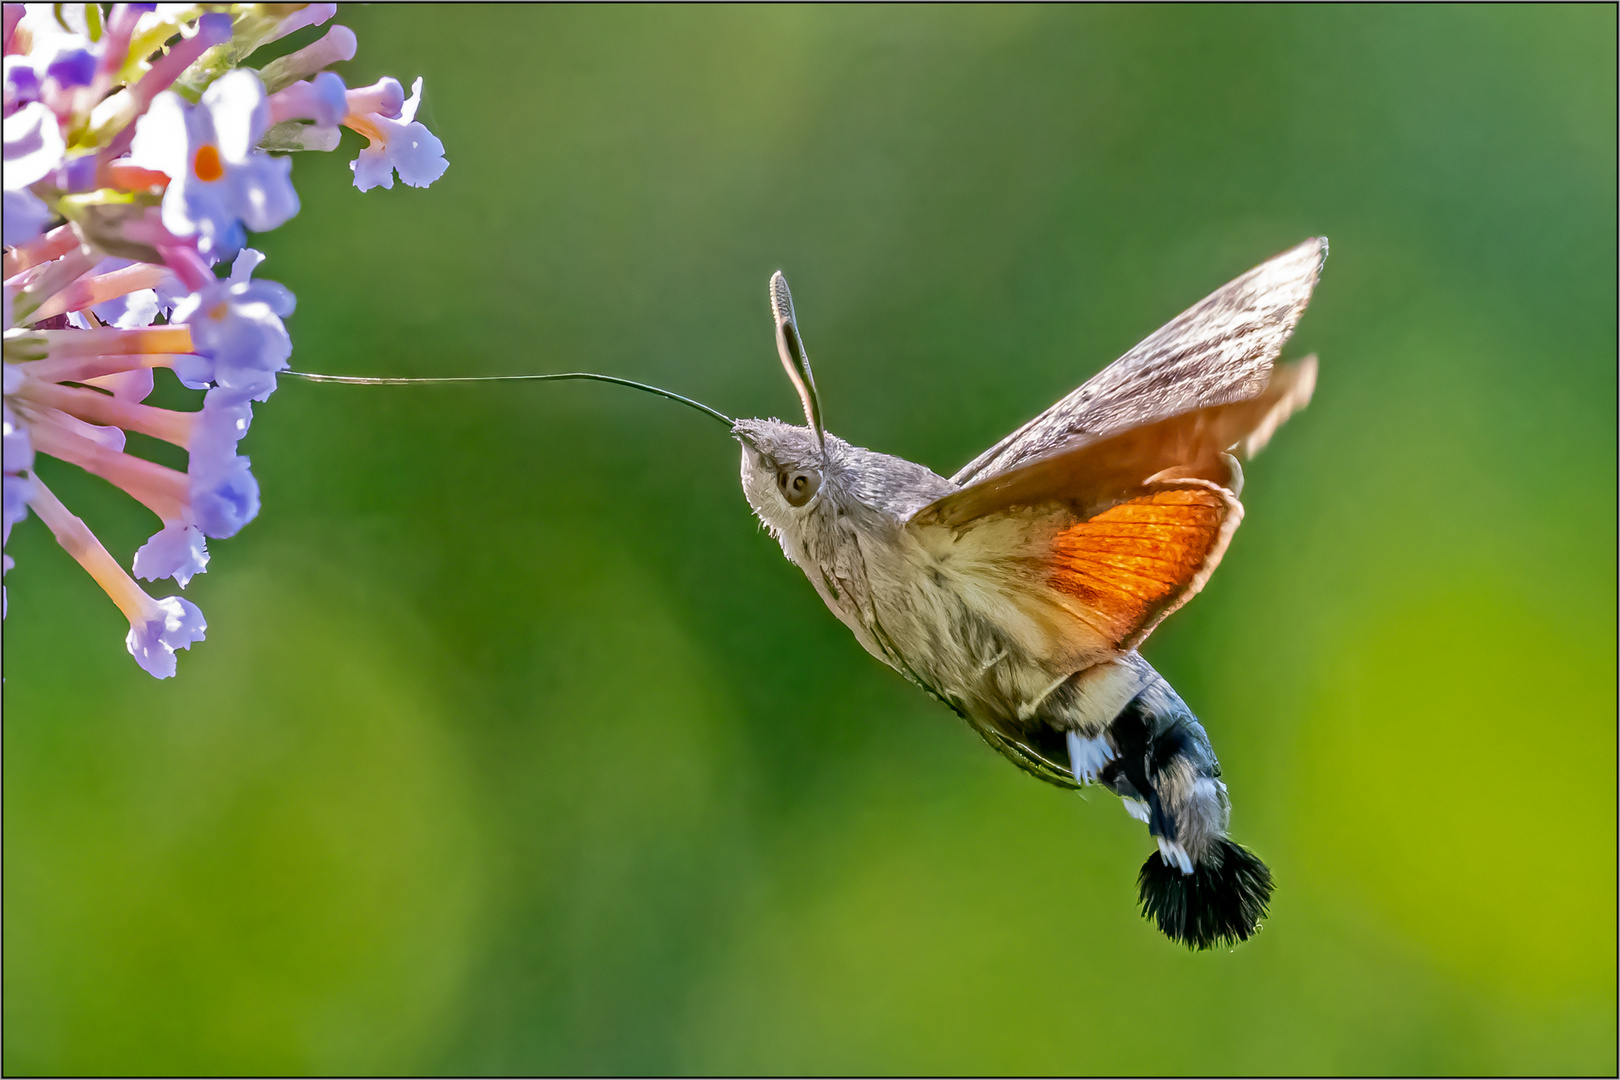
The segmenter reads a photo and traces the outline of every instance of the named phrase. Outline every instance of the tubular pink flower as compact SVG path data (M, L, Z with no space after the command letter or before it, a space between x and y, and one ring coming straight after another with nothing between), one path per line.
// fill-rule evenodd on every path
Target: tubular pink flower
M189 327L172 325L133 329L57 330L35 331L29 336L42 340L50 359L98 356L131 356L150 353L163 354L188 354L194 352Z
M91 249L82 246L58 259L36 268L27 278L27 282L12 301L12 319L18 323L34 321L36 311L59 292L68 287L94 267L97 259Z
M351 164L356 187L363 192L377 186L392 188L395 170L404 184L424 188L442 176L448 167L442 142L414 118L422 96L423 81L420 77L414 81L411 96L395 105L400 88L396 80L384 79L372 87L350 92L349 101L351 112L343 124L367 137L370 143ZM374 105L376 110L362 113L357 111Z
M296 82L273 94L268 100L271 125L292 120L309 120L318 126L335 128L347 114L346 92L341 78L330 72L321 72L313 80Z
M126 616L132 626L125 644L142 668L157 678L171 678L176 672L175 652L205 638L206 624L197 606L177 597L155 599L146 594L120 566L80 518L70 512L45 485L34 476L28 504L53 533L61 546L85 568Z
M100 275L82 277L41 305L32 316L36 321L69 311L77 311L145 289L151 289L163 281L168 271L165 267L138 263Z
M71 434L114 453L122 453L126 447L127 435L123 430L109 426L93 424L79 418L50 407L36 404L26 408L19 407L18 412L27 416L31 429L40 425L42 418Z
M81 239L73 225L69 223L58 227L23 245L12 247L5 252L3 263L3 275L7 280L24 271L55 259L79 246Z
M26 379L15 397L55 408L92 424L107 425L151 436L183 448L188 447L197 414L166 409L122 400L112 394Z
M12 365L42 382L75 382L88 383L118 376L134 371L173 366L176 356L171 354L149 353L140 355L105 354L78 356L63 356Z
M93 96L99 99L104 94L114 75L121 68L127 57L131 40L142 13L134 4L121 3L114 5L108 17L100 46L102 55L98 67L96 83L92 85L97 92Z
M372 114L393 118L400 116L406 97L399 81L391 77L385 77L369 86L350 89L345 93L350 116L363 117Z
M183 245L160 245L159 250L166 263L186 287L194 292L203 288L215 280L213 275L194 247Z
M96 286L96 293L117 291L114 287L123 288L140 282L135 270L139 269L152 277L149 287L134 288L120 295L99 299L92 293L90 306L71 308L66 313L67 325L83 329L95 329L105 326L134 329L149 326L173 304L175 298L184 295L184 289L175 275L161 264L134 263L127 258L104 258L91 277L99 279L121 271L130 271L129 276Z
M125 239L161 250L167 248L195 247L194 241L189 241L168 231L162 224L160 207L148 206L139 216L127 219L122 223L122 232ZM159 174L165 177L165 183L150 185L162 189L167 187L167 174ZM201 264L205 273L207 264Z
M267 64L260 73L268 92L274 93L296 81L310 76L334 63L352 60L357 48L357 40L352 30L345 26L338 25L332 27L324 36L312 44Z
M98 178L104 186L111 187L126 191L164 190L171 181L167 174L159 171L138 166L126 159L121 159L106 164Z
M24 14L24 5L20 3L9 3L4 5L3 28L3 41L5 53L10 54L13 35Z
M50 489L35 477L29 504L51 530L62 547L85 568L126 616L132 620L149 615L149 598L110 555L80 518L70 513Z
M154 387L153 371L151 367L141 367L83 380L88 385L106 390L118 400L139 403L151 394Z
M118 486L165 520L180 518L186 510L189 499L189 483L186 474L102 445L75 431L50 409L30 410L29 428L35 450L71 463Z
M266 44L278 40L298 30L308 26L316 26L329 20L336 14L337 7L336 3L313 3L305 5L285 17L259 44Z

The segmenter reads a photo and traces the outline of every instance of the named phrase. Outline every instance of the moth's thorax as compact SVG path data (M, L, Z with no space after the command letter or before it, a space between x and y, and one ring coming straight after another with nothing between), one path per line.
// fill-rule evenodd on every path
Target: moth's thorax
M1116 651L1081 646L1072 630L1074 610L1048 583L1046 565L1017 553L1049 550L1053 528L1037 514L1007 514L961 530L905 529L895 545L867 554L875 608L890 638L907 658L911 674L963 712L979 717L1026 721L1039 714L1061 727L1092 725L1071 707L1080 704L1076 695L1053 695L1069 676L1117 658ZM1069 701L1059 712L1074 713L1061 719L1048 708Z
M868 651L966 712L1013 715L1050 695L1054 680L1106 658L1065 652L1065 614L1044 584L1041 571L1008 554L1047 546L1051 527L1037 515L1010 515L981 521L965 531L908 529L907 522L916 511L956 489L949 481L914 463L853 446L828 434L824 450L811 430L774 421L739 421L743 487L752 509L832 610ZM803 507L791 506L778 481L780 471L816 468L821 477L819 490Z
M916 510L954 489L950 482L914 462L856 447L829 433L822 444L810 429L773 420L739 420L734 430L742 445L742 485L751 507L764 526L781 544L785 555L803 570L831 610L852 630L868 650L893 665L896 661L882 645L871 574L893 570L889 556L903 544L905 522ZM783 470L814 470L821 480L815 495L803 506L792 506L777 479Z

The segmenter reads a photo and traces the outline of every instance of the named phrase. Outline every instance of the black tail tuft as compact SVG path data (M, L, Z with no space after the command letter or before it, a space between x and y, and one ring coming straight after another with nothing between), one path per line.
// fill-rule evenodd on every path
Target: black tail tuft
M1154 921L1160 930L1173 940L1198 950L1245 941L1259 928L1259 920L1265 917L1273 886L1270 871L1254 853L1222 837L1188 876L1165 864L1157 851L1146 860L1139 874L1139 891L1143 915Z

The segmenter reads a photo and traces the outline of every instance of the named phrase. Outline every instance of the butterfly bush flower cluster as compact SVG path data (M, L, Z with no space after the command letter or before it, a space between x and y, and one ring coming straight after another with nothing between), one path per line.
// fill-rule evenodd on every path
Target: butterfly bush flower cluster
M356 188L429 185L447 169L441 142L415 119L423 84L417 79L408 98L397 79L351 89L327 67L354 57L357 37L333 19L334 4L4 4L4 501L4 539L33 512L129 618L128 650L144 670L161 679L176 673L176 651L203 639L206 623L197 606L180 596L153 597L134 581L172 579L181 589L209 563L208 539L230 538L258 515L260 491L240 446L253 418L253 404L268 400L293 348L283 320L294 311L292 292L256 275L264 256L247 246L249 235L282 226L300 209L288 151L338 149L342 127L366 137L352 168ZM152 511L160 524L126 569L34 471L39 456L55 457L109 481ZM202 396L200 408L184 412L145 404L160 370ZM125 448L130 431L186 450L185 472L138 456ZM255 52L300 30L314 41L255 68Z

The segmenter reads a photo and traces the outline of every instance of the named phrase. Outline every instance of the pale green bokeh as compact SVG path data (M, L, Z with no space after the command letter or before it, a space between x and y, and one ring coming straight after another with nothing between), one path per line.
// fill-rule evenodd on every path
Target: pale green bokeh
M120 669L93 672L72 686L103 704L91 714L68 694L8 725L8 750L34 767L7 774L7 1051L21 1066L83 1073L349 1071L407 1069L437 1042L431 1033L451 1015L465 980L486 871L474 786L464 752L447 735L443 706L408 664L410 629L386 601L347 590L311 557L247 571L219 591L214 611L257 628L245 635L217 616L209 637L222 662L195 674L182 699L158 685L127 684ZM381 653L375 641L384 611L392 617L393 655Z
M1233 791L1235 832L1274 866L1279 893L1262 935L1234 952L1189 955L1135 915L1135 873L1151 844L1109 796L1069 796L1019 775L953 718L862 652L750 518L736 484L736 451L706 420L598 385L376 390L283 383L246 441L266 508L189 589L211 625L171 682L153 683L124 655L119 614L31 521L14 532L6 631L4 1067L9 1072L1613 1073L1615 1069L1616 29L1613 8L374 8L344 11L362 43L348 80L426 76L424 115L452 163L432 189L355 193L341 155L299 158L300 216L263 239L265 274L297 292L294 365L315 371L427 375L593 368L660 383L740 415L790 414L796 406L773 353L764 284L787 270L832 431L949 472L1216 285L1311 234L1329 235L1334 253L1289 355L1321 354L1317 399L1248 470L1245 523L1208 590L1157 632L1145 651L1207 723ZM138 507L47 461L46 479L125 558L154 527Z

